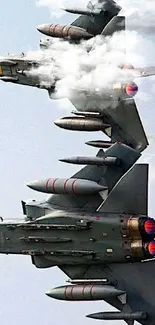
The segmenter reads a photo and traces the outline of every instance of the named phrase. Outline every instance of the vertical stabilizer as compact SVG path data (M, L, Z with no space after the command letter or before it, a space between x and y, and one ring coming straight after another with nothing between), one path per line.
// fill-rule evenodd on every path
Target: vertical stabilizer
M127 172L115 186L107 198L102 204L97 211L108 213L118 213L116 214L122 213L138 215L137 214L148 215L148 164L137 164L128 172Z
M126 26L125 23L125 16L114 16L111 20L106 26L103 30L101 34L105 36L111 36L114 32L118 32L125 31Z

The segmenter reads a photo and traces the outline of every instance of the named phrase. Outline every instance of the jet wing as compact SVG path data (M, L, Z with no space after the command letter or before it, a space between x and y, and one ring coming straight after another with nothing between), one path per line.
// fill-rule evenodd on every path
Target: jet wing
M106 271L109 277L118 283L118 287L125 291L127 294L127 303L123 306L121 303L119 307L113 302L114 306L115 306L121 310L131 312L136 312L140 311L145 312L149 315L146 320L140 320L139 322L146 325L154 324L155 314L155 297L154 299L155 285L154 277L155 271L155 260L152 261L130 264L111 265L106 268Z
M120 141L128 145L141 152L148 146L148 141L140 118L135 101L133 98L125 100L120 100L116 102L112 101L110 102L96 96L96 97L79 96L77 99L71 99L72 104L80 111L82 116L82 111L86 112L89 111L93 111L100 112L101 116L100 117L105 123L111 126L111 127L104 130L104 133L111 138L112 142Z
M116 288L125 292L127 297L123 303L117 298L111 298L105 299L106 302L121 311L127 313L133 313L142 312L147 313L147 318L145 319L138 320L138 322L144 325L154 325L155 313L155 299L154 295L155 289L155 283L154 279L155 269L155 260L154 260L144 262L120 264L113 264L105 266L94 266L86 267L79 265L79 267L75 267L67 266L61 267L62 271L66 273L70 277L73 279L94 279L94 275L96 279L107 279L109 283L114 284ZM106 311L104 305L103 310L98 311L92 310L93 313ZM133 324L133 321L128 321L127 320L128 324Z
M127 100L120 100L117 105L116 109L110 107L106 110L105 114L107 114L109 120L111 120L112 129L111 130L111 137L112 141L120 140L130 145L137 150L141 152L142 151L148 146L148 141L141 121L137 108L136 104L134 99L129 99Z
M37 87L40 83L38 76L33 76L33 78L29 72L30 70L35 67L35 68L39 66L40 62L38 61L26 59L26 57L23 52L23 56L22 54L21 57L17 56L13 56L3 57L0 58L0 80L4 81L5 82L11 82L19 84L32 86Z
M36 69L40 66L42 65L42 60L37 60L29 59L24 53L20 56L16 55L9 55L5 57L0 57L0 80L4 81L5 82L10 82L27 86L36 87L43 89L49 90L49 88L52 92L55 87L55 82L53 86L54 87L52 87L47 84L42 85L40 81L40 78L37 73L32 75L31 71L33 70L31 69ZM44 61L43 59L44 63L45 65L45 59Z

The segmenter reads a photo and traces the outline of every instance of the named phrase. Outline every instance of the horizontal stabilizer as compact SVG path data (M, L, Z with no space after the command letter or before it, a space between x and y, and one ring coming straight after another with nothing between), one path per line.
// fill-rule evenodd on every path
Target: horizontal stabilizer
M151 66L147 67L134 69L134 77L136 78L145 77L154 76L155 74L155 66Z
M123 176L113 189L107 198L102 204L98 210L98 211L108 213L119 213L134 214L138 214L147 215L148 211L148 164L136 164L130 171Z

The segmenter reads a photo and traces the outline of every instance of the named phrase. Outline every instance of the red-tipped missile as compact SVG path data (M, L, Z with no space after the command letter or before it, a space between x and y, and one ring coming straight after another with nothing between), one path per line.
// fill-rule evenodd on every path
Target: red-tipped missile
M60 38L64 38L78 40L85 39L89 39L94 36L93 35L88 33L85 29L78 27L70 25L49 24L48 24L42 24L44 25L39 25L37 28L38 31L48 36Z
M45 294L52 298L61 300L78 301L102 300L105 298L112 297L116 297L125 294L125 292L121 290L119 290L114 287L109 285L89 284L84 284L80 285L74 285L64 286L58 287L50 290Z
M97 183L93 181L82 179L72 179L74 178L67 179L55 178L57 179L51 178L44 180L37 180L30 182L27 186L32 189L41 192L46 193L61 194L82 195L87 195L100 192L107 189L107 187L100 185Z

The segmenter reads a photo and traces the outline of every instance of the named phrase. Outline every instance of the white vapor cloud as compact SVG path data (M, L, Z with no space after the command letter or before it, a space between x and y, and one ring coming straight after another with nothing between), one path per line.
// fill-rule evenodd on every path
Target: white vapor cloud
M56 83L56 98L69 97L69 98L76 97L78 92L82 95L84 90L88 94L94 97L94 93L100 96L105 96L108 100L111 93L114 97L117 91L112 89L114 86L118 88L117 92L119 95L120 89L120 84L123 82L127 82L135 77L135 71L129 71L120 69L120 66L125 62L125 56L123 51L124 47L124 33L120 32L115 34L111 37L106 37L99 36L89 41L83 42L79 45L71 44L67 42L59 41L55 41L51 47L47 50L36 52L36 59L42 60L42 63L39 68L31 69L31 75L39 77L41 85L50 87ZM132 57L135 60L141 65L145 65L145 61L143 57L135 53L135 48L138 43L144 42L144 38L140 37L136 32L127 32L126 38L128 47ZM89 53L87 48L92 48L92 49Z
M47 50L42 50L32 53L28 53L28 58L31 57L42 61L41 67L30 70L31 75L38 77L42 86L50 87L56 84L56 93L50 98L70 98L78 101L79 98L84 98L85 94L92 100L95 93L99 99L104 95L105 99L105 106L109 105L110 95L115 99L114 108L117 102L120 92L119 86L122 82L127 83L135 78L135 71L122 71L119 66L123 65L125 60L130 63L139 67L147 65L148 57L154 62L155 53L154 44L148 34L140 33L139 29L134 31L127 30L124 37L124 32L115 33L110 37L106 37L98 36L88 41L83 41L78 45L56 39L52 40L52 46ZM117 3L123 8L121 12L128 17L127 23L127 27L133 25L140 26L140 23L143 27L150 26L154 27L154 17L153 13L155 8L154 0L149 1L145 0L141 0L141 6L139 9L139 0L118 0ZM52 14L60 14L59 9L65 6L64 0L36 0L37 5L47 6L51 10ZM66 4L72 7L77 7L77 2L72 0ZM82 1L78 2L78 7L86 7L87 1ZM143 95L145 102L149 98L149 94L143 91ZM111 90L114 86L117 91ZM126 48L128 53L123 52Z
M154 29L155 27L154 15L155 9L155 4L154 0L148 0L150 1L144 0L140 0L142 1L136 0L117 0L119 1L115 1L122 7L122 9L121 13L127 15L125 16L130 18L130 24L134 26L132 27L140 27L149 28L149 27Z

